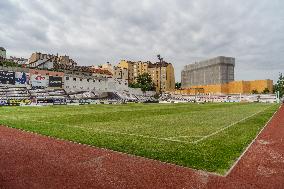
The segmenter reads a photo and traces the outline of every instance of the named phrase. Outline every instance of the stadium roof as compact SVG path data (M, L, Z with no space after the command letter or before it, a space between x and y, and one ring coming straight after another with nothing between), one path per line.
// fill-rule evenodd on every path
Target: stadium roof
M2 47L0 47L0 50L5 51L6 51L6 49Z

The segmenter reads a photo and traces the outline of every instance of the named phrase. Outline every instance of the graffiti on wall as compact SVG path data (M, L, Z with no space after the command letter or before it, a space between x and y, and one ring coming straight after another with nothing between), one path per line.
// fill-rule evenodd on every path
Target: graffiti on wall
M10 71L6 71L0 70L0 84L2 84L15 85L15 72Z

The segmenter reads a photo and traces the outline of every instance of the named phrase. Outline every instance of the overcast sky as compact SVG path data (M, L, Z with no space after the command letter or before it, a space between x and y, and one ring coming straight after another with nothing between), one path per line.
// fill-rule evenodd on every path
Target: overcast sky
M0 0L0 45L7 49L7 55L28 57L35 51L46 53L68 55L81 65L103 64L108 61L115 65L122 59L131 60L156 61L156 55L161 54L166 61L173 63L175 70L176 80L180 82L180 73L184 65L197 61L221 55L236 57L235 80L243 80L264 79L268 78L276 80L279 72L284 72L284 0L278 0L151 0L50 0L46 1L40 0Z

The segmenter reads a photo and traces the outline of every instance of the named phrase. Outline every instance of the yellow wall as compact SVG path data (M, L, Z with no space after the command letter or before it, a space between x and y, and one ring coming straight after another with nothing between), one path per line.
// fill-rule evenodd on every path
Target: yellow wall
M263 92L265 88L266 88L270 89L269 90L271 94L273 90L273 81L271 80L256 80L252 81L235 81L223 84L214 85L198 86L192 86L191 89L176 90L176 93L181 94L194 94L197 90L197 88L202 89L203 89L203 93L208 94L208 93L215 94L236 94L240 93L244 94L248 94L252 93L253 90L257 90L259 94L260 93Z

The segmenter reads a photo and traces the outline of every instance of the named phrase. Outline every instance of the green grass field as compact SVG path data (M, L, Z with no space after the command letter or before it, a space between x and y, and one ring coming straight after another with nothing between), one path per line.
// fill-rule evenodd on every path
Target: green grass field
M105 148L167 162L202 170L223 174L228 170L273 114L279 106L278 104L242 103L218 103L210 104L140 104L106 105L66 106L32 107L0 107L0 124L35 132L41 134L78 142Z

